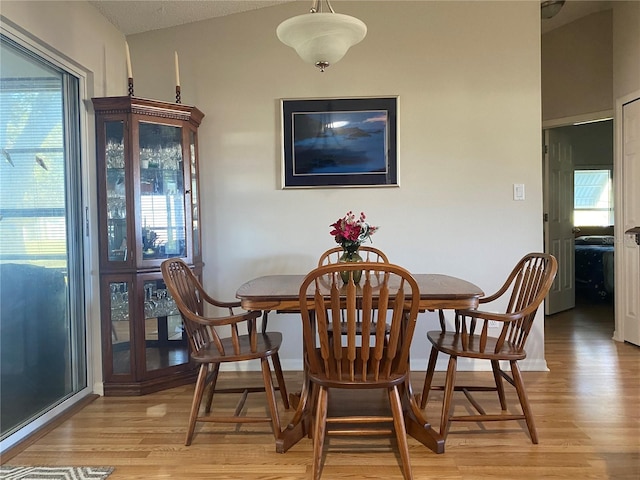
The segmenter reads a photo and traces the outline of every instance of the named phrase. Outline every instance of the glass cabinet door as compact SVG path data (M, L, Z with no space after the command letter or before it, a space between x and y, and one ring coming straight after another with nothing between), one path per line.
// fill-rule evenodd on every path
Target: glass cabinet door
M189 353L187 339L184 333L182 318L176 305L169 293L164 282L161 278L145 280L143 284L144 294L144 335L146 372L150 372L188 363L189 361Z
M109 299L109 311L111 330L111 346L112 356L111 360L112 374L117 375L129 375L132 371L132 344L130 314L131 310L130 306L132 300L129 295L130 289L129 282L123 281L109 281L108 284L110 296Z
M108 261L113 262L126 262L128 255L127 230L127 196L125 168L124 121L110 121L105 123L106 143L105 152L106 174L106 209Z
M186 233L184 169L182 151L182 127L144 122L140 122L139 127L140 230L142 260L148 260L187 256L186 244L187 238Z

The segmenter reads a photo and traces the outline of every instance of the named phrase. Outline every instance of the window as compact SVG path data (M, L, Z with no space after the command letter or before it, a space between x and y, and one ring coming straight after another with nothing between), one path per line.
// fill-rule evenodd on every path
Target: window
M574 170L574 226L607 226L613 224L612 181L612 171L609 169L594 169L590 170Z

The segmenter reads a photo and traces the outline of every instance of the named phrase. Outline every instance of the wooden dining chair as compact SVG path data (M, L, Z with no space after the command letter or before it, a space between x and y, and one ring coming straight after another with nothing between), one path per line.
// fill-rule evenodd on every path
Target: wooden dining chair
M209 296L186 263L179 259L170 259L162 262L161 269L165 283L181 314L185 330L189 340L191 360L200 365L193 398L185 444L190 446L197 422L244 423L269 422L276 440L280 434L281 429L270 365L268 359L272 359L278 385L285 408L289 408L287 393L278 353L282 340L282 334L278 332L258 333L256 320L260 315L261 311L252 311L235 314L233 309L240 306L240 302L220 302ZM220 364L240 362L254 359L260 360L264 386L260 387L229 389L224 391L243 393L233 415L212 415L211 410L214 392L221 393L216 387ZM249 393L265 391L270 416L245 416L240 414ZM204 312L205 304L227 309L230 315L217 317L205 317ZM209 385L204 411L204 415L199 415L205 389ZM229 337L220 337L217 328L230 329Z
M391 434L395 432L405 480L412 478L401 393L406 393L405 383L409 381L409 351L418 313L420 293L416 282L408 271L394 264L365 262L356 264L332 264L316 268L305 277L299 292L305 354L305 370L312 387L311 405L315 405L315 418L313 422L313 454L312 475L315 480L320 479L325 434L360 435ZM346 389L357 390L382 389L387 390L392 416L328 416L328 397L331 389ZM330 338L330 325L337 329L342 320L342 312L346 312L347 334ZM363 270L362 278L358 286L353 281L353 271ZM355 335L357 318L362 318L362 336ZM340 271L349 271L349 281L345 284L341 278ZM390 328L387 340L384 327L384 318L389 318ZM385 423L389 425L387 429L373 427ZM344 430L348 426L354 426L353 430Z
M525 345L537 311L552 286L557 270L557 261L552 255L541 253L531 253L524 256L514 268L502 287L494 294L480 299L480 310L457 310L455 320L455 331L446 331L442 322L442 330L428 332L427 336L432 345L420 405L423 410L426 406L430 390L445 390L441 416L440 433L445 439L451 422L481 422L490 421L525 420L533 443L537 444L538 440L531 407L528 400L518 362L526 357ZM495 387L455 385L457 361L459 357L491 361ZM488 414L472 395L472 391L496 391L502 410L501 414ZM454 391L462 391L478 414L453 416L452 399ZM523 414L508 414L502 378L515 387ZM431 386L439 352L449 355L449 362L444 386ZM489 321L499 322L500 327L499 336L489 336ZM499 361L509 361L511 375L501 369ZM495 303L503 306L500 313L486 311Z
M358 250L358 251L365 262L385 263L390 263L385 253L378 249L377 248L365 245L361 245ZM318 267L325 265L335 264L340 263L340 258L344 252L343 247L334 247L324 252L320 257L318 261ZM359 318L356 324L356 335L362 335L362 327ZM341 333L346 335L346 322L341 322ZM330 335L333 331L333 326L330 324ZM389 325L386 325L386 330L388 334Z

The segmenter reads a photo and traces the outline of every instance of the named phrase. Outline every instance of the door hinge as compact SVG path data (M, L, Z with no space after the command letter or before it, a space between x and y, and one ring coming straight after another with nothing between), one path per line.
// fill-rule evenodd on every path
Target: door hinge
M544 145L544 154L547 154L548 152L548 145Z
M544 222L548 222L549 215L547 214L549 213L544 213L543 216L543 220Z

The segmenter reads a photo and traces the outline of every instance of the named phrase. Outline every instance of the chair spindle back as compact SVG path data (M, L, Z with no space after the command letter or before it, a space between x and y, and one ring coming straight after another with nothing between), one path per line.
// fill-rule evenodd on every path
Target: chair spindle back
M418 312L420 294L417 284L409 272L401 267L389 263L363 262L325 265L314 270L307 275L300 288L300 299L304 339L309 371L313 375L319 375L338 382L369 383L399 378L407 374L409 365L409 351ZM347 323L346 335L331 335L330 326L338 332L343 322ZM353 272L362 270L363 274L358 285L353 282ZM349 272L349 282L343 283L341 272ZM385 333L386 321L390 324L390 331ZM357 334L357 323L361 329L362 335Z
M378 249L377 248L365 245L361 245L358 250L358 252L363 259L364 262L371 262L390 263L385 253ZM318 263L318 267L329 264L339 263L339 260L344 251L341 247L334 247L324 252L320 257Z
M510 343L518 351L523 351L537 311L550 289L555 278L557 270L557 261L552 255L540 253L532 253L524 256L514 268L502 287L495 294L481 299L479 310L483 310L482 304L489 304L506 294L510 295L504 313L496 315L496 319L504 322L498 340L494 346L496 352L500 350L506 341ZM466 311L456 317L456 331L463 334L463 344L467 335L474 335L475 331L477 318L472 311ZM487 336L488 321L483 321L482 325L480 344L483 351ZM467 318L469 322L467 329Z

